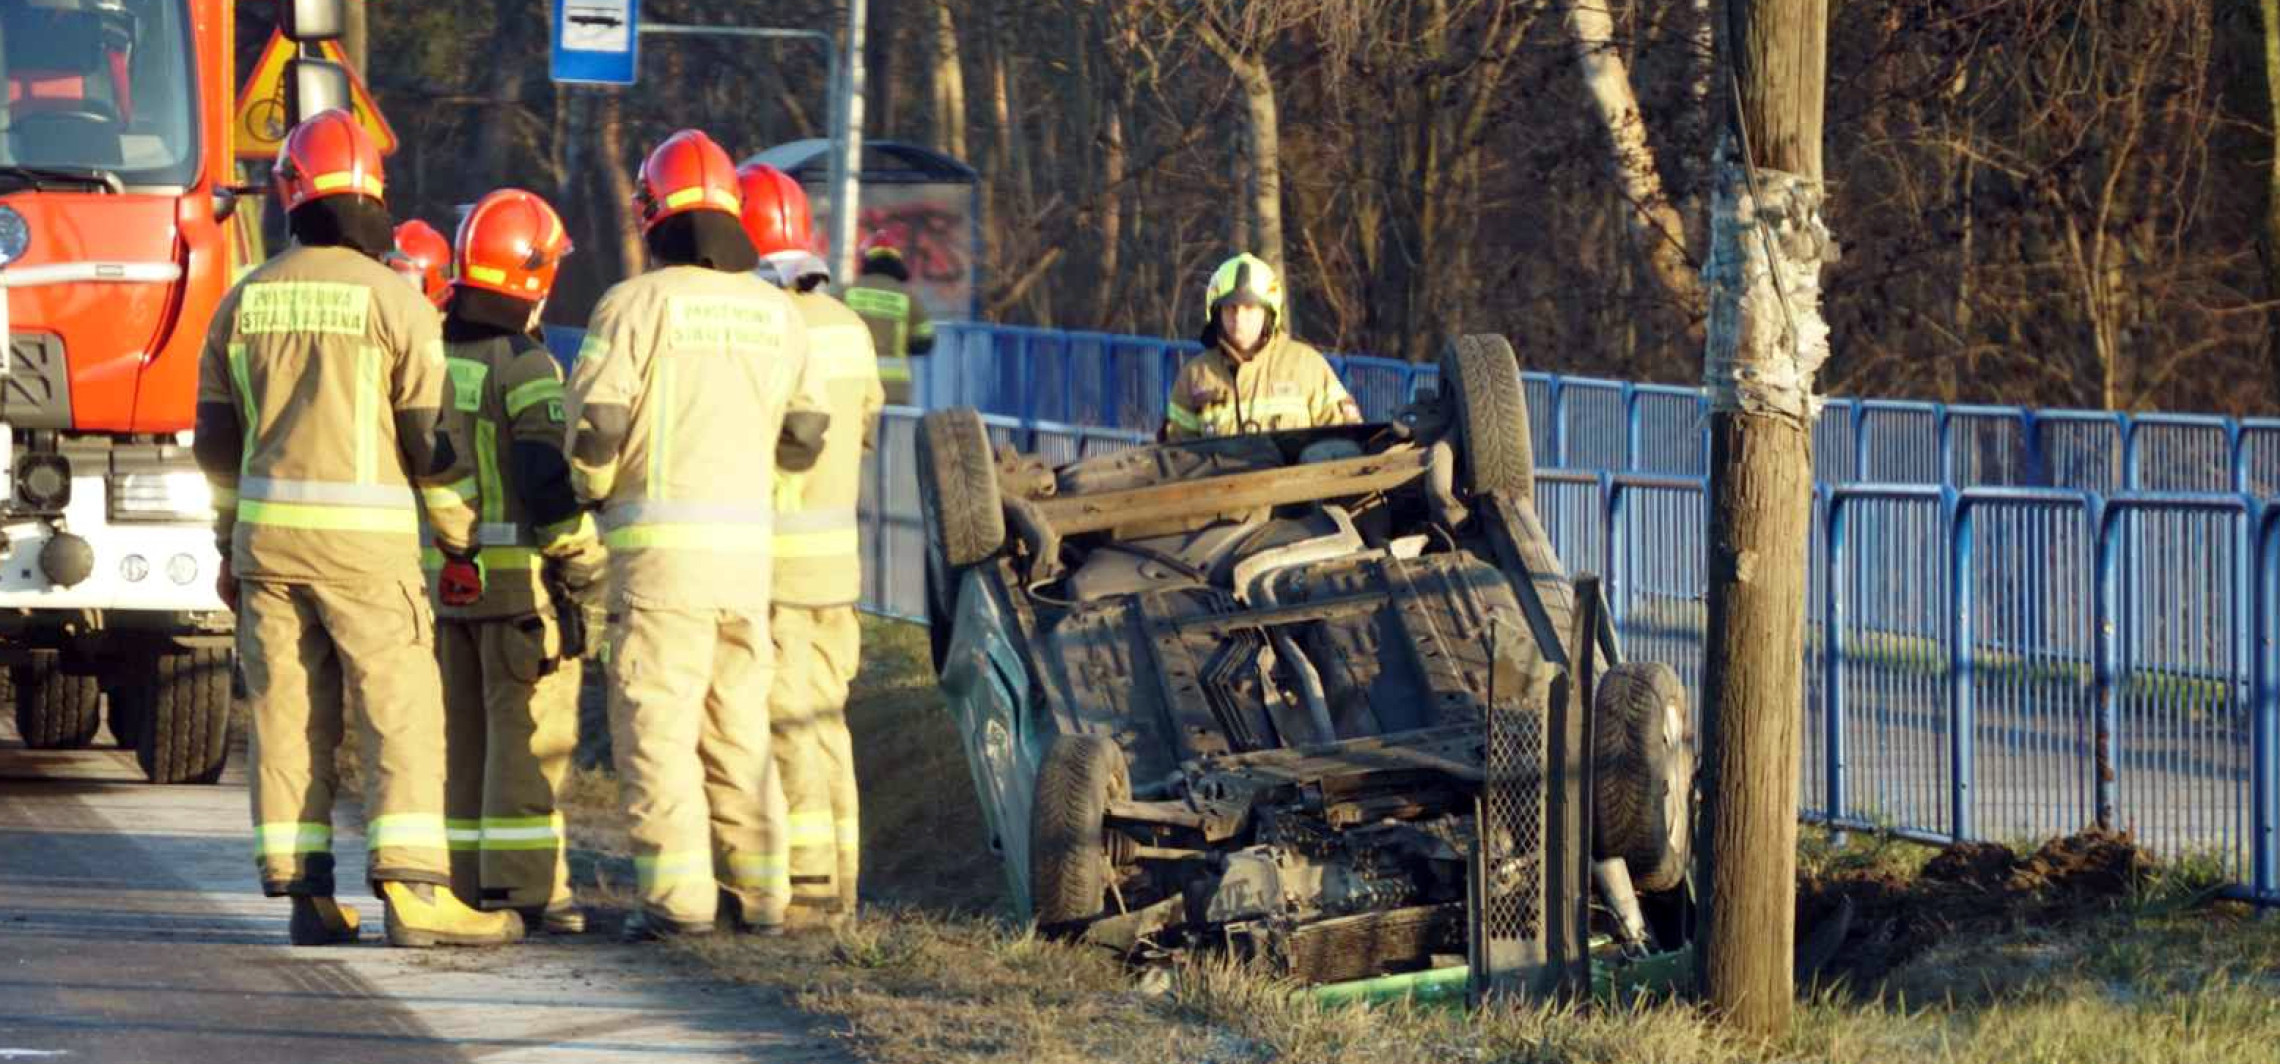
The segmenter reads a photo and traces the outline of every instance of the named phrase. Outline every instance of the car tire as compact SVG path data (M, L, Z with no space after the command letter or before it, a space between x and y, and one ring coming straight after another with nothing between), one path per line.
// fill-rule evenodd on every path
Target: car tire
M1038 926L1051 932L1071 929L1104 914L1111 871L1104 822L1109 802L1130 796L1129 773L1123 752L1112 740L1098 735L1066 734L1055 738L1045 753L1036 782L1032 804L1029 897Z
M1508 342L1498 335L1469 335L1456 338L1445 347L1441 360L1444 394L1454 398L1459 486L1468 494L1477 496L1500 492L1532 503L1535 472L1529 416L1516 355Z
M231 710L232 672L231 652L225 648L203 648L162 655L158 660L148 716L137 738L137 760L149 782L164 784L210 784L218 780L226 763Z
M1006 524L987 431L978 413L969 407L930 412L924 416L917 442L920 502L930 546L947 565L946 576L995 556L1006 541Z
M28 748L43 750L81 749L92 745L100 723L100 688L96 677L69 674L62 670L58 656L52 652L37 652L32 664L12 666L9 671L19 735Z
M1694 756L1685 689L1669 665L1650 662L1631 662L1613 666L1599 679L1594 699L1593 774L1595 857L1625 859L1635 888L1649 893L1671 890L1683 882L1691 854L1691 817Z
M935 672L939 676L947 665L953 632L955 604L954 599L946 601L944 585L947 581L941 573L939 564L930 552L923 558L925 603L929 645Z

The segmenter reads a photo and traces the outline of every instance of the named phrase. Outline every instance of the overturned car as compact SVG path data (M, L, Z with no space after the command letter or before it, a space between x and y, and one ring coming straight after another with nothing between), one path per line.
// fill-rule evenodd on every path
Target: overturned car
M1549 990L1582 978L1596 917L1629 949L1676 945L1668 920L1649 926L1633 897L1682 897L1688 865L1693 758L1684 690L1667 666L1621 662L1594 593L1577 596L1534 509L1531 441L1516 357L1501 337L1465 337L1443 352L1441 390L1382 422L1161 444L1051 467L992 446L982 418L968 409L927 414L918 443L919 488L928 544L928 607L938 670L1013 899L1044 928L1152 956L1206 944L1265 959L1308 981L1335 982L1467 963L1477 981Z

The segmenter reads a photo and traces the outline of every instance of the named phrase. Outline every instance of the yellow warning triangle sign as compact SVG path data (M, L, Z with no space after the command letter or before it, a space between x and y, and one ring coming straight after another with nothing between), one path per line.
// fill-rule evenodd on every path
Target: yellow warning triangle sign
M235 153L242 158L273 158L291 125L285 104L284 79L287 61L296 54L294 45L275 30L239 94L232 125ZM337 42L328 40L319 45L323 58L339 64L348 71L354 116L373 138L383 156L394 153L398 140L364 83Z

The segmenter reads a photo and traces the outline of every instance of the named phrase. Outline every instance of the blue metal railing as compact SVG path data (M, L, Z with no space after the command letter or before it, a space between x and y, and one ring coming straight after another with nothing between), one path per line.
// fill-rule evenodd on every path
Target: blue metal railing
M1909 401L1830 399L1815 433L1817 478L1828 483L1901 483L2068 488L2095 492L2172 491L2280 493L2280 420L1953 405ZM949 322L938 328L940 357L919 360L921 406L968 406L1006 417L1154 432L1180 361L1201 349L1194 342ZM1544 468L1701 476L1708 460L1707 413L1699 389L1530 372L1523 374L1538 464ZM1438 386L1438 367L1356 355L1331 355L1329 359L1368 417L1383 419L1421 390Z
M1802 804L1808 817L1845 827L1880 827L1922 840L2042 838L2100 823L2131 830L2160 853L2214 857L2235 879L2237 896L2280 905L2280 491L2280 421L1829 400L1817 425L1803 704ZM1614 618L1633 656L1672 663L1699 702L1707 569L1707 416L1695 390L1524 372L1538 466L1538 509L1570 571L1606 573ZM958 324L942 325L937 356L919 362L919 394L926 406L977 406L995 438L1058 462L1132 446L1152 436L1179 362L1197 349L1191 342ZM898 617L923 618L923 551L913 459L917 409L889 410L863 491L866 608ZM1436 368L1347 355L1334 364L1367 413L1378 418L1439 380ZM577 342L567 331L549 342L566 359Z
M1807 816L1842 827L1887 829L1924 841L2038 839L2101 823L2130 830L2160 853L2212 857L2237 878L2239 896L2280 904L2280 746L2280 655L2268 634L2280 630L2280 504L2240 494L2098 493L2046 488L1849 484L1817 488L1808 557L1802 796ZM1699 703L1705 629L1707 498L1701 477L1546 469L1536 485L1546 529L1572 572L1605 572L1613 617L1630 656L1672 664ZM919 620L922 568L911 441L919 410L890 409L866 475L867 608ZM1138 445L1145 434L988 417L993 437L1058 459Z

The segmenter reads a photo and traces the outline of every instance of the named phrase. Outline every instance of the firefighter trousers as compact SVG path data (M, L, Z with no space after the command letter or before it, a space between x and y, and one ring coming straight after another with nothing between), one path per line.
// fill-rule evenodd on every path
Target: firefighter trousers
M768 696L773 655L766 614L758 611L657 609L630 605L612 615L607 645L610 686L608 707L615 765L623 787L642 909L679 925L712 923L722 890L734 897L745 921L768 924L782 922L789 887L785 870L766 853L763 828L765 767L769 758Z
M435 647L444 682L447 735L446 813L454 891L471 907L532 909L568 903L571 899L563 818L557 803L578 735L579 662L561 660L559 635L551 618L539 613L509 618L440 620Z
M432 648L432 613L416 572L404 580L310 585L241 580L237 642L251 709L251 799L258 870L266 895L333 894L332 813L339 782L334 757L353 721L365 794L369 880L441 884L450 882L444 807L444 724L439 676Z
M771 848L787 864L792 904L825 912L854 912L860 849L858 794L845 706L859 664L860 626L854 606L814 607L776 605L770 612L770 635L777 655L770 699L773 776L783 795L783 819L769 822Z

